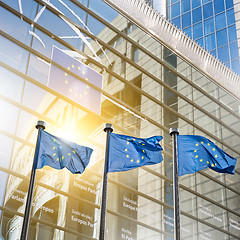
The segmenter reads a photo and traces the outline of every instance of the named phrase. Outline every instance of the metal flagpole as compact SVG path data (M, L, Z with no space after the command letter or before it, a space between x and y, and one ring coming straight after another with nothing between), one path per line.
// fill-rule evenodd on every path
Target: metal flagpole
M180 218L179 199L179 190L178 171L178 162L177 143L177 136L179 133L179 129L177 128L170 128L170 130L169 132L172 137L173 141L173 176L174 202L174 239L176 240L180 240Z
M36 127L38 130L38 135L37 140L34 157L31 174L30 179L28 192L26 204L25 209L23 222L20 240L27 240L28 233L29 227L30 218L32 203L33 192L34 188L36 171L36 167L38 156L39 150L40 138L39 140L40 129L45 129L46 123L43 121L38 121Z
M104 240L105 238L105 234L106 218L107 200L107 193L108 175L108 167L109 149L109 133L113 131L113 127L112 124L107 123L106 125L105 123L104 131L107 132L106 142L105 155L104 170L103 175L102 194L101 208L100 221L100 225L99 240Z

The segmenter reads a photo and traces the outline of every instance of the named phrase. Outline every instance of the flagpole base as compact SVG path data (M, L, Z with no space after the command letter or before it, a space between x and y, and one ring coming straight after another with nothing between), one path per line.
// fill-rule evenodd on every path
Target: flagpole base
M38 129L42 129L43 131L46 127L46 122L45 122L41 120L40 119L37 123L37 125L35 127Z
M104 126L104 131L107 132L107 131L112 132L113 130L113 125L109 123L106 123Z

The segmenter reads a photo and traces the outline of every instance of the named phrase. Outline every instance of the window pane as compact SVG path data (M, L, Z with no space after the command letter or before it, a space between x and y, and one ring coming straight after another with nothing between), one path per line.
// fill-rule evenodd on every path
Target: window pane
M214 50L210 52L213 56L217 57L216 50L217 49Z
M192 28L190 27L185 29L184 30L184 31L188 36L192 38Z
M216 48L215 38L215 34L214 33L205 37L205 46L206 50L210 51Z
M212 3L209 3L203 6L203 13L204 19L205 19L213 15L213 8Z
M232 67L233 71L235 71L239 76L240 74L240 66L238 58L237 60L233 61L232 62Z
M223 13L215 16L216 20L215 23L216 21L216 30L219 30L226 27L226 20L225 13Z
M19 46L15 44L11 41L1 36L0 37L0 46L5 46L0 48L0 60L4 62L6 64L10 65L10 66L15 68L20 71L25 72L26 67L27 63L28 52Z
M230 62L228 62L224 64L229 68L232 68L230 66Z
M224 63L229 61L229 54L228 45L225 46L220 48L218 48L218 56L221 61L224 62Z
M181 26L180 17L177 17L173 19L172 22L173 24L180 28L181 28Z
M182 13L186 12L190 10L190 0L182 0L182 4L181 5L182 9Z
M234 9L230 9L232 10L227 11L227 18L228 26L232 24L234 24L235 20L234 11Z
M238 58L239 58L238 47L237 42L233 42L235 43L230 44L230 48L231 60Z
M228 40L227 42L227 33L226 29L222 29L224 30L221 30L216 33L217 35L217 46L219 47L224 45L227 44Z
M193 11L193 24L194 24L202 20L202 14L201 7L198 8L194 10Z
M179 1L180 0L171 0L172 5L173 4Z
M185 28L191 25L191 12L189 12L183 15L182 16L182 28Z
M180 15L180 3L179 2L171 6L171 18L173 18Z
M232 42L237 40L236 29L235 25L232 25L232 26L228 28L229 37L229 41Z
M193 26L193 38L195 39L199 38L203 36L203 33L202 22L199 23Z
M192 8L194 8L200 6L201 6L201 0L192 0Z
M1 190L0 195L0 203L2 206L4 201L5 195L5 189L7 185L8 176L9 175L5 172L0 171L0 176L1 180L0 185ZM5 164L4 165L5 168L9 168L5 166L6 164L4 160L5 156L2 159L1 157L0 163L0 165L2 160ZM3 148L4 152L6 151L4 147ZM0 213L1 215L1 210Z
M1 117L0 120L0 129L1 129L14 135L17 124L18 117L19 111L19 109L15 106L0 99L0 112L1 112L3 116L3 112L4 113L4 117Z
M198 43L203 47L204 46L203 42L203 38L201 38L195 41Z
M214 6L215 12L216 14L221 12L224 11L224 0L214 0Z
M210 18L204 21L204 27L205 35L212 33L214 30L214 22L213 18Z
M0 94L14 100L18 102L20 102L23 88L24 83L24 79L18 76L2 67L0 67L0 73L1 71L0 80Z
M12 151L13 143L13 139L10 138L4 135L0 134L0 166L5 168L8 169L10 165ZM0 203L1 205L2 200L2 196L1 198L0 196ZM1 173L1 181L2 183L3 178ZM1 196L2 190L3 189L1 187L1 191L0 195ZM1 183L0 182L0 186L3 187L1 186Z
M233 0L228 0L224 1L226 2L226 8L228 9L233 7Z

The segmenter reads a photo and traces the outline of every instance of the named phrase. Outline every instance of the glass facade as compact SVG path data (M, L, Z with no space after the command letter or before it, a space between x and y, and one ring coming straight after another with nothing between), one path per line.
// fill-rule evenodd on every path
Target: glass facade
M98 239L103 165L106 135L103 130L105 123L109 122L114 125L114 132L139 137L149 137L153 135L163 135L162 144L164 161L159 164L135 169L127 172L109 173L107 212L107 239L124 239L173 240L172 142L168 132L170 127L178 127L181 134L197 134L207 137L231 155L239 159L240 151L240 101L186 61L178 56L121 14L99 0L52 0L51 2L39 0L9 1L5 0L0 2L0 51L0 174L0 239L17 240L20 235L37 134L35 127L37 120L42 119L47 123L47 132L95 149L89 165L83 175L74 175L65 169L59 171L46 166L37 171L28 239L60 239ZM239 187L240 175L239 163L237 163L235 175L219 174L210 170L180 177L181 234L183 239L200 240L198 239L227 240L240 239L240 191ZM102 75L102 89L92 84L88 77L78 75L72 70L78 66L72 65L66 67L52 60L52 52L55 47ZM69 76L86 84L82 94L75 96L74 88L68 91L73 92L72 98L55 90L49 86L49 76L53 66L61 71L63 76ZM215 33L211 24L211 8L203 8L198 1L172 1L171 5L178 4L186 19L192 16L192 10L200 6L206 17L194 23L203 25L210 34L223 34L236 25L227 25ZM101 113L97 114L80 104L87 96L89 86L101 93ZM212 50L226 52L225 46L232 45L232 51L227 57L236 60L235 42L223 37L216 42L214 36L207 44ZM221 14L221 6L216 10L212 1L204 1ZM203 37L198 31L202 28L196 26L191 32ZM65 79L66 89L69 82ZM56 85L61 80L56 78ZM180 13L176 13L176 17L180 17ZM209 25L204 25L206 20Z
M168 0L168 14L167 18L175 25L200 44L204 48L239 75L240 73L239 54L238 50L236 29L234 8L233 4L233 0L211 0L207 1L203 0Z

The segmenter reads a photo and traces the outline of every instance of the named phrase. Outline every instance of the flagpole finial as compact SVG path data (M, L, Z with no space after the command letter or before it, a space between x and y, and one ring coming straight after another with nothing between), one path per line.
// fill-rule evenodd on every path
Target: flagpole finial
M40 120L37 122L36 128L39 129L39 128L44 130L46 126L46 123L44 121Z
M175 127L171 128L170 127L169 133L170 135L175 134L179 135L179 129Z
M109 123L106 123L104 127L104 130L105 132L108 131L112 132L113 130L113 125Z

